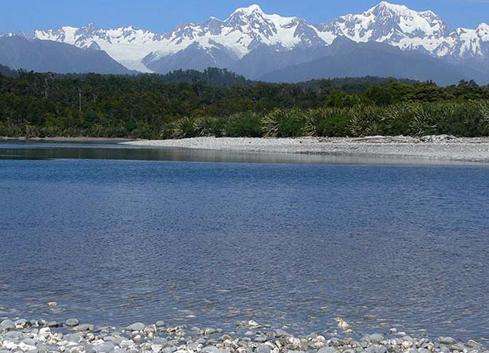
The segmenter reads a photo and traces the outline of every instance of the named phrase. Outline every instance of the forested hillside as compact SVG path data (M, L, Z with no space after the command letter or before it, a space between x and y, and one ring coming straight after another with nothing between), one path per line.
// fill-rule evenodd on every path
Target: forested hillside
M296 84L275 84L252 82L224 70L210 69L202 73L177 71L167 75L114 76L110 75L57 75L21 72L14 76L0 76L0 136L86 136L111 137L168 138L206 135L227 136L290 136L311 135L356 136L374 134L425 134L446 133L466 136L489 135L489 87L481 87L472 82L462 82L456 86L440 87L435 84L374 78L322 80Z

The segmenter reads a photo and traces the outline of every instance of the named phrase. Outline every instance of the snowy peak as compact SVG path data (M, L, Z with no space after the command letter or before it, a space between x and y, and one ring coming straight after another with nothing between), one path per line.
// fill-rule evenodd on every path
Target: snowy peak
M352 14L341 17L332 23L323 27L325 31L329 31L338 36L344 36L352 40L359 42L377 41L384 42L401 47L407 46L406 39L413 38L440 38L446 34L447 27L441 18L431 11L416 12L403 5L398 5L384 1L361 14Z
M424 11L418 12L410 9L403 5L398 5L383 1L378 5L366 12L366 15L373 15L376 22L376 26L381 26L385 27L385 30L392 30L397 31L409 37L419 36L438 37L446 35L447 27L443 20L432 11Z
M152 57L162 57L176 53L187 48L193 44L197 44L202 48L210 51L218 47L224 47L233 55L238 58L242 58L257 48L264 46L271 46L286 50L292 49L299 45L315 45L319 42L324 45L313 26L307 24L304 20L294 17L285 17L274 14L266 14L257 4L237 9L230 16L223 20L213 17L203 24L190 24L179 26L172 32L165 37L168 41L164 48L154 53Z
M238 16L244 16L248 17L256 15L262 16L265 14L264 13L262 9L259 5L255 4L254 4L247 7L239 8L234 11L229 17L228 20L233 17Z

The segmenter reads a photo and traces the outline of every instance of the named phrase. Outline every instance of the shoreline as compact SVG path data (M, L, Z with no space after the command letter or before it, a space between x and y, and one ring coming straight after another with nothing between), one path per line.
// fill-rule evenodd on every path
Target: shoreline
M489 138L457 138L449 136L441 136L411 137L399 136L395 137L373 136L361 138L329 138L315 137L293 138L224 138L204 137L174 140L139 140L124 142L120 144L138 147L165 148L179 148L195 150L207 150L229 152L270 153L314 155L323 156L371 158L378 159L401 159L431 161L489 163Z
M99 143L103 144L116 143L124 143L133 141L137 141L135 139L125 138L116 138L94 137L43 137L45 138L37 137L33 138L17 137L0 137L0 143L5 142L22 142L29 143L27 142L37 143L41 142L50 143Z
M422 337L412 337L393 328L386 333L376 333L355 337L349 325L342 318L337 318L338 327L302 336L293 335L282 329L271 329L252 320L237 322L235 330L227 332L218 328L208 327L204 328L181 326L168 326L163 320L149 325L139 322L123 327L99 326L80 322L76 317L62 322L39 320L9 319L0 319L0 352L63 352L86 353L136 353L140 352L161 353L389 353L488 353L484 345L474 340L458 341L451 337L440 337L433 339Z
M156 149L175 149L191 151L223 152L238 153L246 155L309 156L320 161L324 159L364 161L369 162L388 162L453 163L489 164L489 137L465 138L459 138L451 136L441 135L439 136L411 137L407 136L374 136L357 138L315 137L284 138L204 137L162 140L144 140L117 138L74 137L56 137L27 139L23 138L0 137L0 148L2 143L36 143L106 145L118 146L127 148Z

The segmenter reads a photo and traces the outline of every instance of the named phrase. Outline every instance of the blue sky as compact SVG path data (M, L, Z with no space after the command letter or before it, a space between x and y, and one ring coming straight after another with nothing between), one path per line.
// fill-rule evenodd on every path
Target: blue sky
M254 1L228 0L1 0L0 25L0 32L28 32L37 28L51 28L66 25L81 26L91 22L102 27L109 27L131 25L160 32L170 31L175 25L188 22L201 22L211 16L224 18L236 8L258 2L266 12L300 16L314 23L326 22L340 15L353 12L361 12L378 3L378 1L356 0L259 0ZM431 9L440 15L453 27L473 27L482 22L489 22L489 0L406 0L392 2L405 4L415 10Z

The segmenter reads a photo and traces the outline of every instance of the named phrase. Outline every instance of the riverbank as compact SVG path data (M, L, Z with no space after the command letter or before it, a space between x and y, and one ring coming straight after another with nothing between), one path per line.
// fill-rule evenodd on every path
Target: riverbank
M273 353L340 353L446 353L455 352L486 353L484 346L476 341L459 342L450 337L440 337L433 340L426 338L414 338L392 328L386 336L379 333L366 335L358 339L350 338L351 331L346 322L338 318L338 329L311 334L307 336L294 336L281 329L273 330L263 326L254 321L238 322L235 331L229 332L214 328L202 328L181 326L173 327L161 321L148 325L138 322L125 327L100 327L90 324L82 324L76 319L70 319L60 323L54 321L34 320L12 320L6 319L0 322L0 352L38 352L109 353L113 352L124 353L150 352L155 353Z
M311 137L303 138L221 138L207 137L173 140L143 140L122 142L127 145L142 147L161 147L240 152L308 154L353 157L411 159L445 161L474 162L489 163L489 138L458 138L446 136L404 137L406 136L390 137L374 136L362 138L315 138Z

